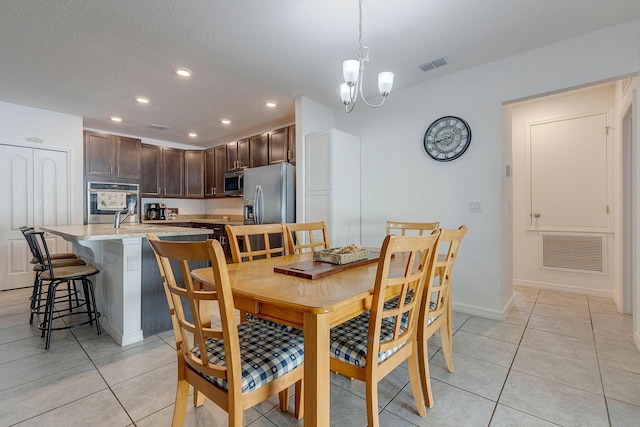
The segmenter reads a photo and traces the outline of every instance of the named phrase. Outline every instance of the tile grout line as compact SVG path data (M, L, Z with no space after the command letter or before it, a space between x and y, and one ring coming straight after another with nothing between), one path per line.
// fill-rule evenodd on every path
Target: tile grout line
M610 427L611 427L611 415L609 410L608 401L606 393L604 386L604 380L603 382L602 372L598 350L598 347L596 343L596 339L592 315L591 310L591 304L587 295L587 302L589 310L589 316L591 328L593 336L594 347L598 369L598 372L602 389L602 394L604 402L607 415L607 419Z

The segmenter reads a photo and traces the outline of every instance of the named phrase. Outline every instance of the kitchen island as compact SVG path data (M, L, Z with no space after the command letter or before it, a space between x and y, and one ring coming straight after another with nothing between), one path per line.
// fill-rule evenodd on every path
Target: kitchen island
M142 304L142 252L147 233L153 233L160 237L199 236L206 237L211 232L206 229L168 226L161 224L136 224L130 223L121 225L120 229L115 229L112 224L100 224L40 227L43 231L60 236L73 244L73 252L86 261L94 265L100 270L94 281L97 307L101 314L100 321L103 328L122 346L143 340L141 302Z

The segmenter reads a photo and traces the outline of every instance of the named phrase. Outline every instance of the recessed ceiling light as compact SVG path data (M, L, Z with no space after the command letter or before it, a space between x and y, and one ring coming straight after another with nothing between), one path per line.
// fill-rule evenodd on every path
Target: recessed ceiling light
M179 67L174 69L174 73L181 77L189 77L192 75L192 71L186 68L182 67Z
M139 103L143 104L147 104L151 101L147 98L142 96L138 96L134 99Z
M192 132L188 134L188 136L194 138L198 136L198 134L193 132Z
M223 119L222 118L221 123L225 125L229 125L231 122L231 120L227 119Z
M122 118L118 116L111 116L110 119L115 122L122 122Z
M278 105L276 103L272 102L267 102L265 103L266 107L273 108L274 108Z

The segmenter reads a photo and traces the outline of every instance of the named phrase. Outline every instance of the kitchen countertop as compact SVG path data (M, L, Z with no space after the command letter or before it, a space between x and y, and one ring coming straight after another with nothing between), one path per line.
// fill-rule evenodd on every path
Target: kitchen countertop
M112 224L100 224L57 226L43 226L39 228L46 232L50 232L71 241L92 240L111 240L131 238L146 238L147 233L153 233L160 237L165 236L194 235L200 235L209 234L209 230L198 228L175 227L165 223L169 222L165 220L158 224L123 223L119 229L115 229ZM174 220L175 223L184 221Z

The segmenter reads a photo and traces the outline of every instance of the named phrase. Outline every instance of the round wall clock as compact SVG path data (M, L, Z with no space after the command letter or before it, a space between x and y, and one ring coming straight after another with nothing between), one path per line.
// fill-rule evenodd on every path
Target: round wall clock
M453 116L444 116L434 121L428 128L424 135L424 149L432 158L438 161L451 161L461 156L467 149L471 140L471 130L469 126L463 119Z

